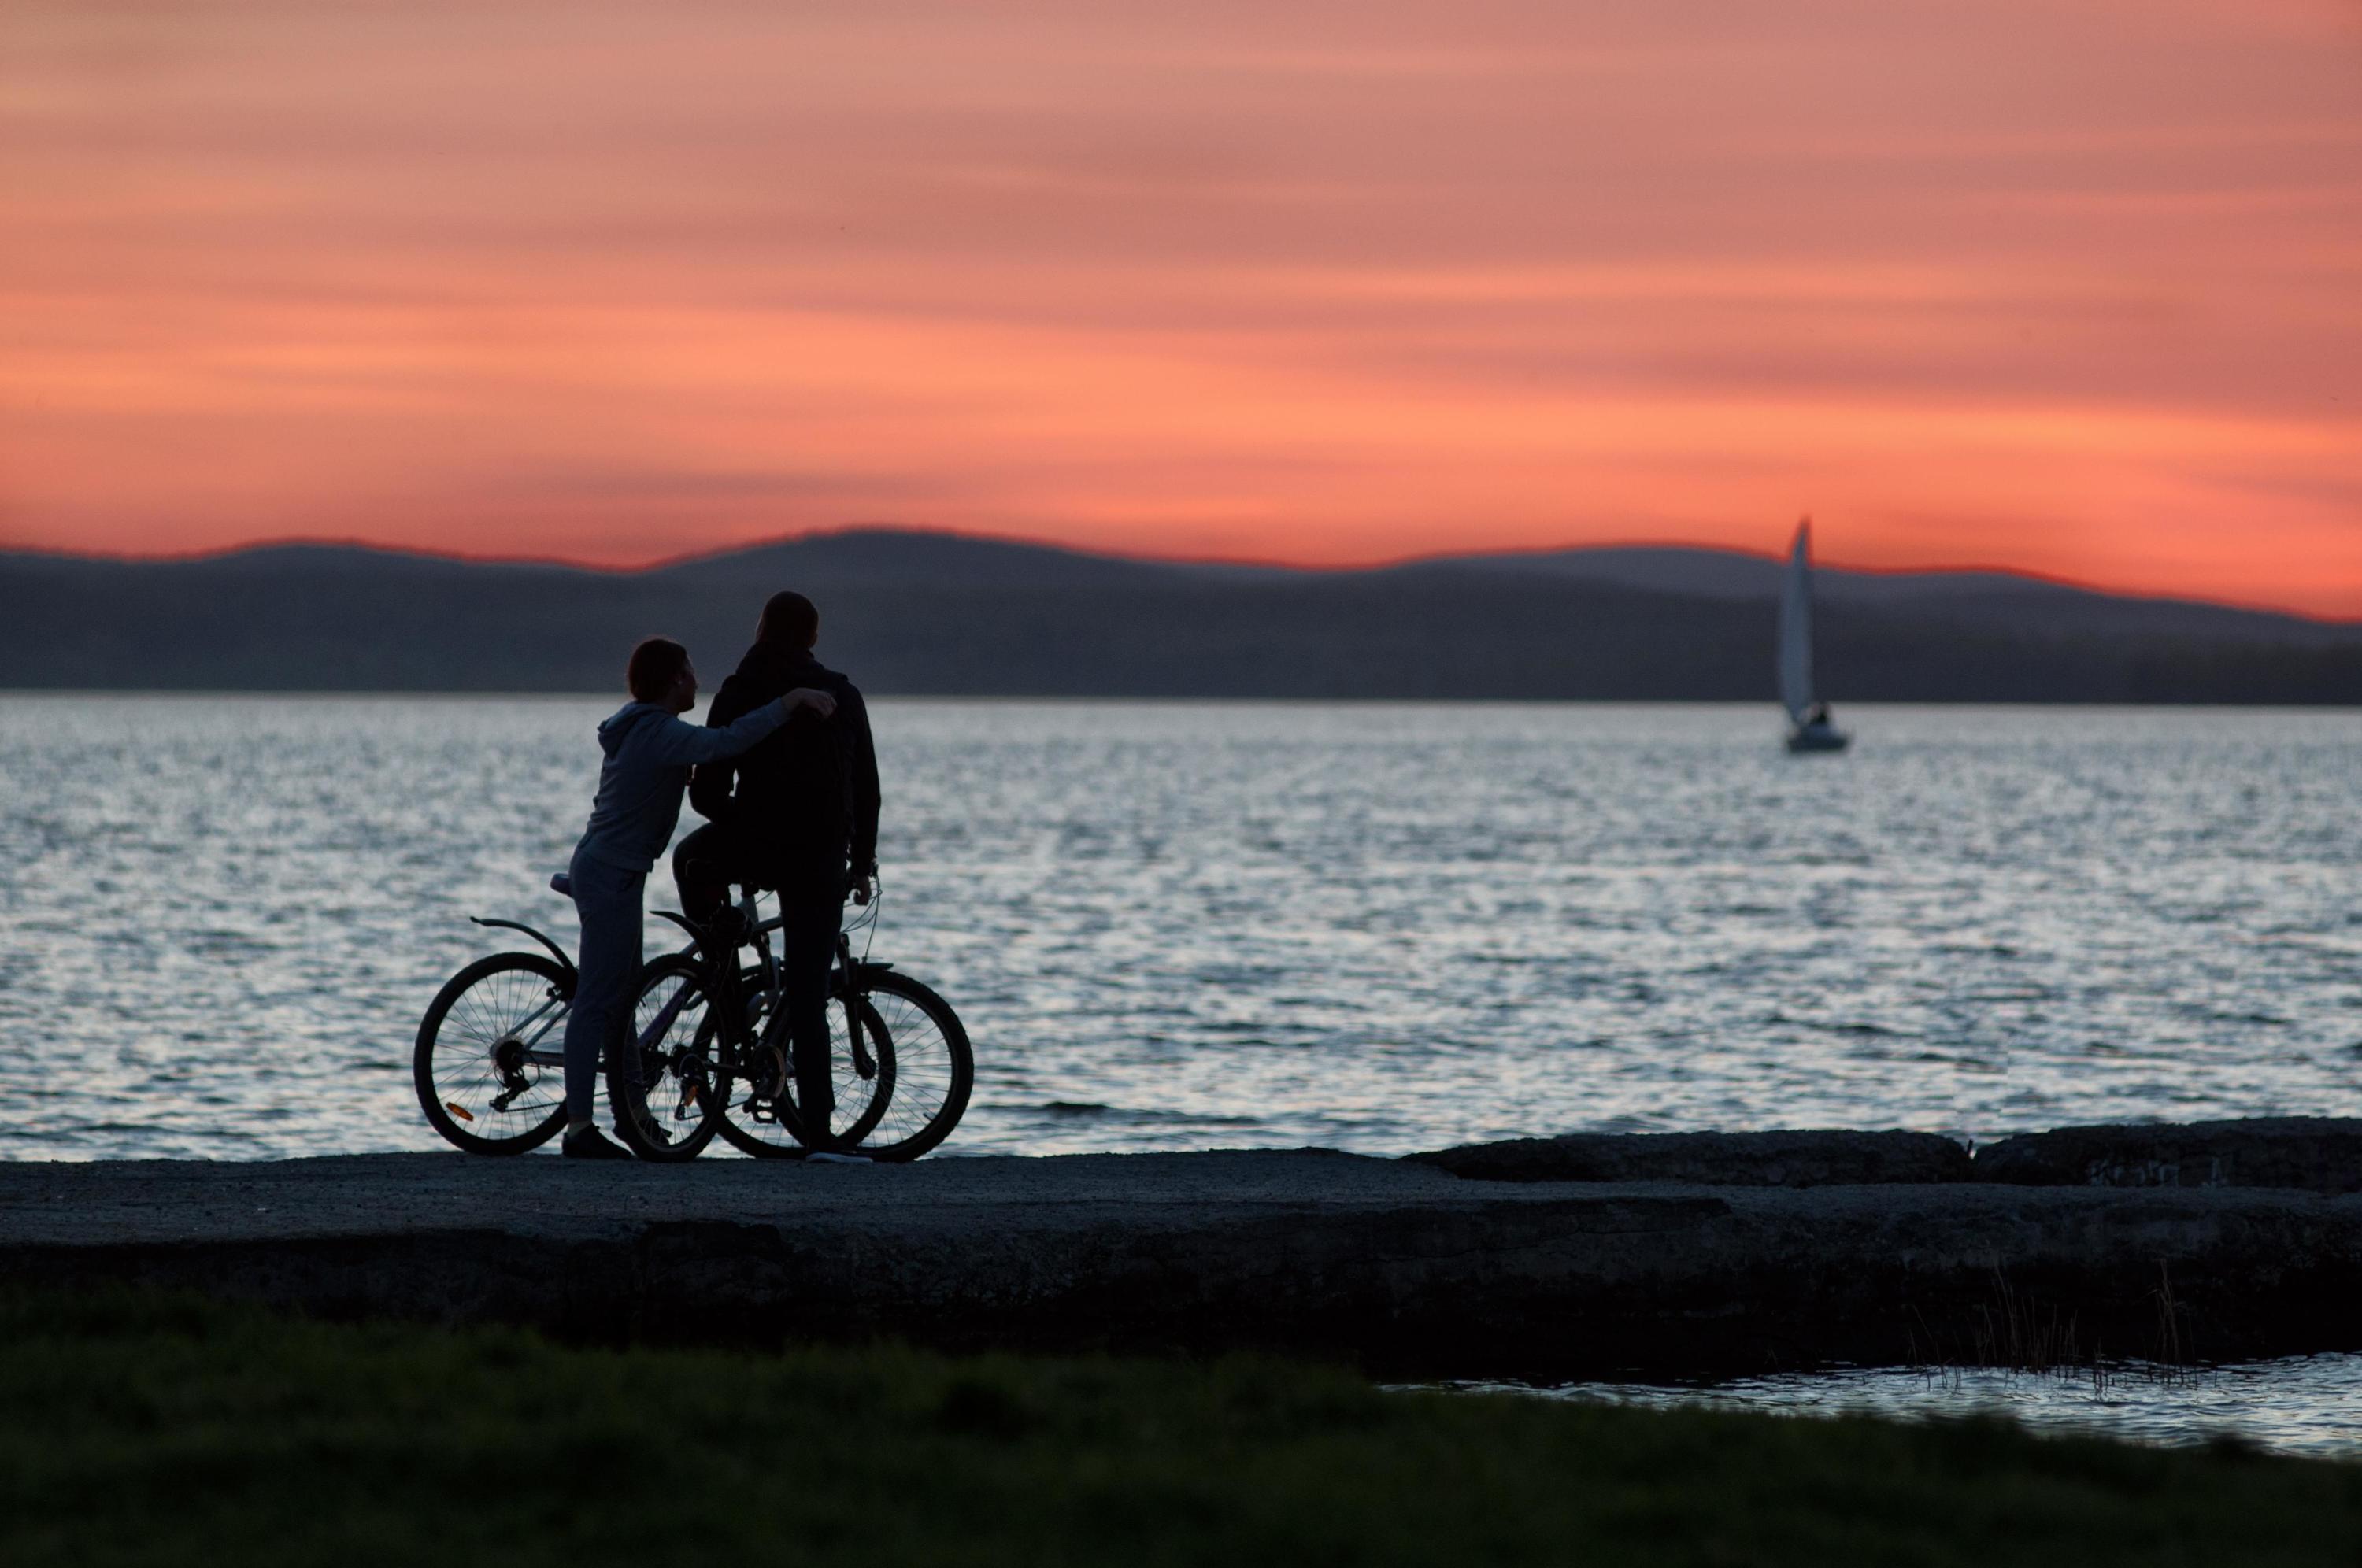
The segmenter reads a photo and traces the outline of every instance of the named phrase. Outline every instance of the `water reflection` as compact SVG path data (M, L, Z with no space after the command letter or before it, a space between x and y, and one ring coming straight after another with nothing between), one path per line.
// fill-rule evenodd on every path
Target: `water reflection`
M1981 1368L1882 1368L1775 1375L1700 1386L1586 1382L1549 1387L1494 1383L1459 1383L1444 1386L1456 1391L1495 1393L1651 1408L1702 1407L1796 1416L1870 1415L1893 1419L1933 1419L1998 1413L2036 1430L2081 1433L2169 1446L2192 1444L2230 1437L2268 1451L2330 1457L2362 1457L2362 1354L2328 1354L2191 1370L2137 1364L2053 1374Z

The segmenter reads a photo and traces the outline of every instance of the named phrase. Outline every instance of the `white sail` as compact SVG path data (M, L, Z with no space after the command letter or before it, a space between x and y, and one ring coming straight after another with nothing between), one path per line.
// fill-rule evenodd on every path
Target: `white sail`
M1801 521L1794 537L1781 605L1778 673L1781 698L1793 723L1801 726L1814 701L1812 666L1811 589L1809 554L1809 519Z

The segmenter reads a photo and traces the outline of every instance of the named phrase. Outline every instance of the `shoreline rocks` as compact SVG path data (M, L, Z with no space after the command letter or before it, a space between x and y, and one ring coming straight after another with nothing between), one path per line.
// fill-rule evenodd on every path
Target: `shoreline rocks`
M1405 1157L1470 1180L1508 1182L1605 1182L1668 1181L1715 1186L1811 1187L1843 1185L1940 1184L1970 1181L2025 1186L2262 1187L2339 1194L2362 1192L2362 1119L2278 1118L2180 1124L2086 1126L2017 1135L1970 1149L1948 1138L1922 1132L1794 1130L1736 1133L1578 1134L1463 1145Z
M2362 1349L2362 1196L2256 1187L2029 1185L1984 1180L1795 1185L1464 1179L1434 1164L1305 1150L932 1160L907 1166L815 1166L723 1160L666 1167L422 1154L255 1163L0 1164L0 1278L17 1287L167 1286L336 1317L521 1323L577 1339L737 1345L890 1337L948 1347L1209 1353L1253 1350L1345 1360L1392 1377L1708 1377L1827 1365L2086 1361L2096 1355L2204 1361ZM1774 1134L1751 1148L1792 1178L1805 1166Z
M1580 1134L1469 1145L1407 1156L1467 1179L1512 1182L1573 1181L1592 1182L1670 1181L1694 1185L1805 1187L1841 1185L1937 1184L1971 1180L1971 1156L1962 1143L1930 1132L1792 1130L1745 1133Z
M2334 1194L2362 1192L2362 1119L2283 1118L2178 1124L2075 1127L2011 1137L1978 1148L1973 1162L1975 1180L2033 1186L2272 1187Z

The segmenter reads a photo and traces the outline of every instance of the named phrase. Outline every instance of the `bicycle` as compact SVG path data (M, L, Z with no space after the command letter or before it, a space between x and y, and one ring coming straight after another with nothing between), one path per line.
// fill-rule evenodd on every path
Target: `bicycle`
M611 1098L641 1088L646 1114L618 1119L624 1140L642 1158L669 1162L694 1158L716 1136L754 1157L799 1157L814 1147L893 1163L915 1159L939 1146L962 1119L973 1087L972 1052L965 1028L946 1000L918 980L869 957L883 895L876 886L838 933L824 1015L829 1024L828 1059L834 1099L825 1141L811 1137L801 1114L789 1057L781 970L769 941L783 921L760 918L760 890L746 886L736 907L738 935L722 922L703 928L671 911L657 911L691 934L690 947L650 963L644 974L634 1014L641 1021L641 1086L621 1085L610 1072ZM737 953L745 944L754 947L755 962L742 965Z
M414 1084L429 1124L446 1140L466 1152L498 1156L525 1153L546 1142L565 1126L562 1032L577 984L576 966L553 939L522 922L470 917L475 924L518 930L540 944L548 954L513 952L488 955L460 969L438 992L423 1017L414 1051Z
M601 1065L620 1132L641 1157L669 1162L695 1157L717 1132L744 1152L764 1157L794 1157L805 1144L791 1094L770 1099L762 1091L778 1078L780 977L767 940L780 920L759 921L753 889L738 906L759 961L740 971L734 944L724 964L712 963L715 942L682 915L657 911L690 933L690 945L646 965L634 1008L633 1053ZM524 1154L550 1139L565 1125L562 1034L577 981L574 964L553 939L523 922L471 917L476 924L521 931L547 952L495 954L467 966L444 985L423 1018L414 1053L414 1084L430 1126L465 1152L491 1155ZM840 936L831 990L832 1075L841 1086L832 1143L880 1160L913 1160L942 1143L963 1116L974 1080L967 1034L946 1001L925 986L868 958L880 899L875 895ZM724 1029L712 999L725 994L737 1027ZM672 1126L664 1124L647 1108L669 1100ZM854 931L867 932L858 959L850 947ZM551 878L554 890L568 892L563 873Z

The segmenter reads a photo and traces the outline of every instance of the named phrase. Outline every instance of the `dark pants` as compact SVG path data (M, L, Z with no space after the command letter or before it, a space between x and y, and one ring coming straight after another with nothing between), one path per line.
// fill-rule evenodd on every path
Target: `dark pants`
M833 1066L828 1019L829 979L843 919L847 871L844 859L785 854L776 846L754 841L724 823L708 823L685 837L674 852L673 867L684 913L700 922L710 918L727 900L731 884L748 884L778 891L781 922L776 936L782 989L782 1009L796 1083L796 1105L807 1145L817 1150L834 1146L829 1133L833 1107Z
M577 988L564 1034L564 1075L568 1121L588 1121L592 1117L599 1060L603 1048L613 1061L630 1037L643 954L642 922L645 874L619 868L578 851L570 862L569 876L580 922Z

